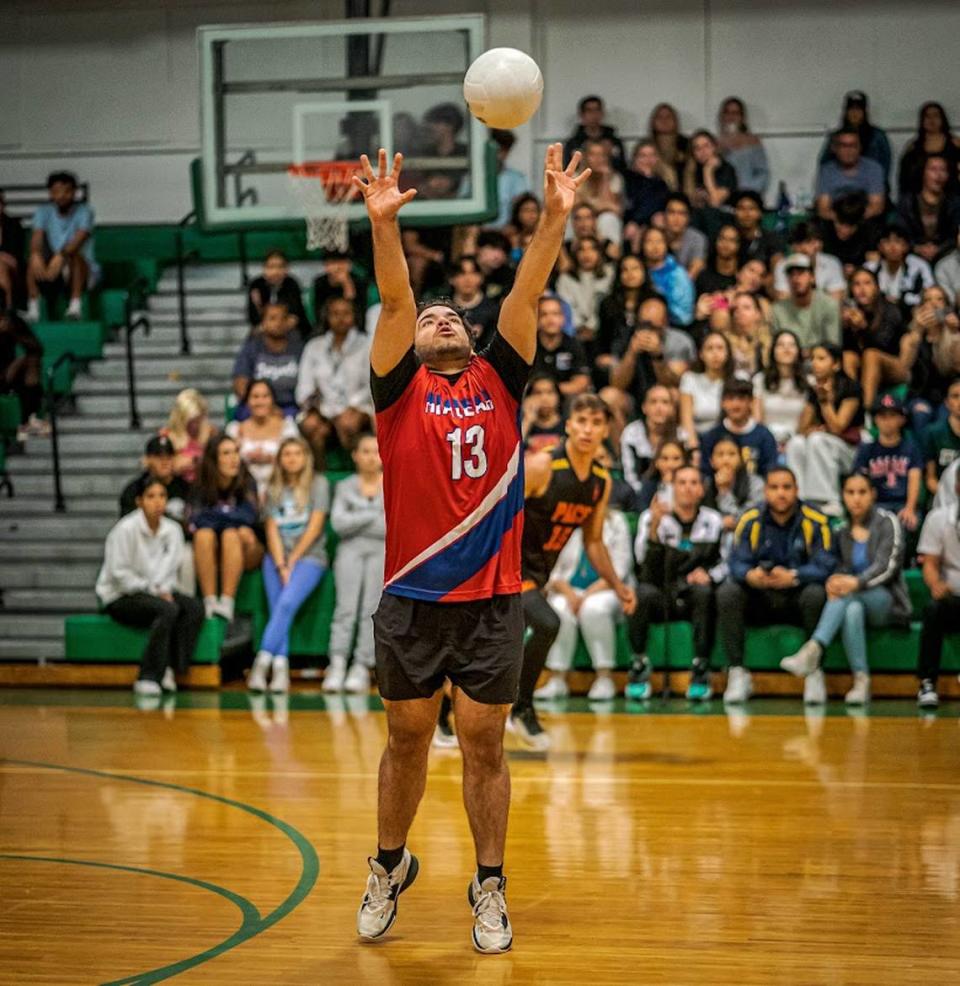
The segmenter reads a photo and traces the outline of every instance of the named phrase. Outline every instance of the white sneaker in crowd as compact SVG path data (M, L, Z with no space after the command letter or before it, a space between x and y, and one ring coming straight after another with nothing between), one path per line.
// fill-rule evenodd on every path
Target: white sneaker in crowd
M275 656L272 662L272 666L270 687L270 691L274 693L280 693L289 691L289 665L288 658L284 656Z
M212 595L203 597L203 602L205 615L205 619L212 619L218 615L219 598L217 596Z
M565 698L569 695L569 687L564 674L559 672L553 672L546 683L534 692L534 698L540 700L553 700Z
M389 873L371 856L368 861L371 871L357 917L357 930L360 937L370 940L378 939L389 930L397 917L397 898L415 881L419 866L417 858L404 848L402 861Z
M346 676L343 687L344 691L349 694L369 694L371 681L369 669L359 663L355 662L350 668Z
M918 690L917 701L918 708L937 708L939 704L939 698L936 689L936 683L931 679L923 679Z
M82 310L81 299L77 298L72 298L69 303L65 313L65 318L68 320L81 320L83 315Z
M805 705L825 705L827 701L827 693L824 673L821 669L817 669L804 678L804 683L803 700Z
M850 690L846 694L844 700L847 705L862 705L866 704L870 701L871 693L871 684L870 675L865 672L855 672L853 676L853 684Z
M38 299L30 299L28 302L28 306L24 317L27 322L35 323L40 320L40 316L39 303Z
M472 934L473 944L477 951L486 954L497 954L509 951L512 946L512 928L509 920L505 898L506 878L493 876L487 878L481 886L475 876L468 890L468 899L473 909L474 923Z
M222 617L228 624L233 621L235 613L235 598L221 595L217 601L214 615Z
M612 676L608 673L598 673L588 693L588 700L593 701L609 701L615 699L617 692L616 685Z
M247 687L250 691L257 692L265 692L267 689L267 675L272 666L273 656L268 652L261 650L257 654L247 678Z
M741 666L731 666L728 671L727 685L723 695L723 702L736 704L748 701L753 693L752 676L748 670Z
M524 707L518 711L514 710L508 717L506 723L506 729L517 737L522 744L536 751L544 752L550 749L550 736L541 725L535 710L532 705Z
M165 670L161 682L162 691L174 693L177 691L177 684L175 674L172 668L168 666Z
M346 676L346 661L341 658L332 658L325 672L323 680L322 689L323 693L332 694L339 693L344 691Z
M162 695L162 688L159 682L148 679L139 679L133 683L133 690L136 695L147 697L158 697Z
M796 653L784 658L780 662L781 669L801 678L811 674L818 669L824 648L818 642L812 639L805 642Z

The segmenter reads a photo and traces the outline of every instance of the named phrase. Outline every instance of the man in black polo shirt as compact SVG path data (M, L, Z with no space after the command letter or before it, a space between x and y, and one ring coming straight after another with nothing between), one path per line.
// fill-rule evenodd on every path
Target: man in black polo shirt
M538 333L536 354L531 373L544 372L554 377L565 399L587 391L590 387L590 369L584 350L578 340L563 333L564 314L560 299L545 295L540 298L538 312Z
M122 491L119 504L121 518L132 512L137 508L136 500L144 480L148 478L160 481L167 488L167 500L166 515L181 524L185 523L186 505L190 497L190 485L174 473L175 450L171 440L165 436L153 436L147 442L143 459L144 471L128 483Z

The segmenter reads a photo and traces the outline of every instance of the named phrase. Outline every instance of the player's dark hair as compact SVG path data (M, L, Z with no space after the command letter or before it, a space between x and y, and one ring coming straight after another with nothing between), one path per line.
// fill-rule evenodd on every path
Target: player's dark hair
M49 190L54 184L61 183L69 185L76 190L78 183L75 175L68 171L56 171L49 174L47 179L46 186Z
M568 418L579 412L602 413L609 422L612 418L612 413L607 403L594 393L583 393L576 396L571 403L569 409Z
M475 348L476 339L466 312L449 297L441 296L422 301L417 305L417 319L425 311L434 307L444 307L449 309L455 313L460 319L466 330L472 348Z

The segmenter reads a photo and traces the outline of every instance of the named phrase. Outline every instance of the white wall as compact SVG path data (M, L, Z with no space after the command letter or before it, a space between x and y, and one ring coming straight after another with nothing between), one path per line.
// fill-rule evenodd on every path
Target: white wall
M889 129L897 150L915 125L916 107L928 97L942 100L955 117L960 116L955 49L960 32L960 4L950 0L905 3L900 0L592 0L461 0L439 4L421 0L394 2L394 15L479 11L487 12L489 44L510 44L531 51L543 68L546 84L544 106L529 127L522 129L513 162L535 176L544 143L570 131L577 97L589 91L605 96L611 121L631 138L643 134L650 108L661 99L677 104L685 131L713 124L720 99L734 93L746 99L754 128L765 136L775 177L785 179L792 192L810 187L821 132L836 122L843 92L861 87L870 94L874 120ZM190 208L186 166L199 149L195 29L200 24L341 17L344 4L335 0L279 0L230 4L221 0L0 0L0 184L41 181L50 168L70 166L90 182L101 221L175 220Z

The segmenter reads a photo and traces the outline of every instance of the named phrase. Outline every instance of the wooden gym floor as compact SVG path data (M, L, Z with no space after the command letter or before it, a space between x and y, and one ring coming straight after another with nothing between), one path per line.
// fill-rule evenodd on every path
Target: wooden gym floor
M583 701L543 717L555 740L549 756L511 752L514 793L507 861L515 950L504 957L479 957L470 947L466 886L474 864L459 792L460 763L456 752L433 752L427 794L409 843L423 865L389 938L372 945L357 944L353 924L374 836L375 777L386 724L374 701L325 701L302 691L281 703L265 697L253 706L240 691L186 695L157 709L139 710L127 693L6 690L0 701L0 984L151 983L168 979L203 984L681 984L948 984L960 977L960 724L956 705L922 718L909 702L875 703L869 715L848 715L839 707L806 718L794 700L756 701L740 716L727 717L718 702L696 715L680 700L634 711L591 712Z

